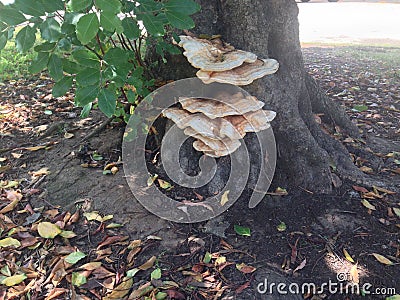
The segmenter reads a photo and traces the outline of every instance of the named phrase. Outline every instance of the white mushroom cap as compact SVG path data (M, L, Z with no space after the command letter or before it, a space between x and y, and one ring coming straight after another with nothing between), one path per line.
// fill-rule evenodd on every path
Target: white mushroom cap
M234 50L234 48L228 44L228 46L224 45L221 40L217 39L211 41L188 36L180 36L180 42L177 44L185 49L183 53L187 58L191 65L205 71L216 72L220 72L233 69L241 65L245 62L252 63L257 60L257 56L253 53L240 50Z
M233 69L221 72L212 72L201 69L196 73L197 77L207 84L214 82L226 83L239 86L246 85L251 83L256 79L275 73L279 69L279 64L276 60L272 59L259 59L253 63L245 63L242 65Z
M215 100L213 99L188 98L180 97L179 101L184 109L193 113L200 112L204 114L209 118L213 119L230 115L241 115L252 111L256 111L260 109L264 106L263 102L252 96L245 97L240 91L239 93L232 95L227 94L222 97L217 96Z

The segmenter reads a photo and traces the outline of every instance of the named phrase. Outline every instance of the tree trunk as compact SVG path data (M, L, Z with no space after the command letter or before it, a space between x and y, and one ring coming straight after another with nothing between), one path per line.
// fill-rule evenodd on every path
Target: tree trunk
M277 60L280 65L278 72L258 80L244 88L250 93L266 103L264 108L277 111L277 117L272 123L277 145L277 166L274 181L277 185L288 187L299 187L315 192L331 192L333 171L345 178L357 179L363 176L352 162L349 154L342 144L321 130L314 117L314 113L323 113L326 118L351 136L358 137L358 130L350 121L343 110L339 106L334 104L322 94L314 80L305 71L299 39L298 8L295 0L219 0L215 1L199 0L202 10L194 18L196 26L192 32L199 34L221 34L223 40L231 44L236 48L252 52L263 58L271 57ZM173 71L179 77L184 76L188 77L193 76L193 70L187 67L181 56L173 59ZM171 69L168 65L158 71L172 78ZM251 168L256 168L256 159ZM178 63L182 66L177 72Z

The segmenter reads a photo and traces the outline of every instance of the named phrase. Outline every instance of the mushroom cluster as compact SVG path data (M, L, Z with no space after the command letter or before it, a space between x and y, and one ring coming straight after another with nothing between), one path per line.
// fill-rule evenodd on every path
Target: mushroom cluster
M263 110L264 103L253 96L245 95L241 92L233 94L226 92L220 92L212 99L179 97L180 108L175 107L164 110L164 116L176 123L179 128L183 129L185 134L196 139L192 146L198 151L202 151L205 155L213 157L221 157L232 153L238 149L241 144L240 140L249 132L257 132L270 128L270 123L276 115L274 111ZM229 84L238 86L250 84L256 79L276 72L279 66L278 62L273 59L258 59L256 55L252 53L236 49L232 46L223 42L218 38L209 40L188 36L180 36L179 46L184 48L184 54L193 66L200 69L196 74L198 78L207 84L214 82Z
M238 86L247 85L251 83L255 80L274 73L279 69L279 63L273 59L260 59L253 53L235 49L233 46L223 42L218 38L209 40L188 36L180 36L180 42L177 44L184 49L183 55L185 55L191 65L200 70L196 73L197 77L207 84L214 82L225 83Z

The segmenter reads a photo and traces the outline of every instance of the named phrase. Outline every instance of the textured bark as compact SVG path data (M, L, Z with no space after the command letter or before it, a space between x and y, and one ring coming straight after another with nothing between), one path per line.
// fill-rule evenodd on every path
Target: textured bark
M278 156L276 176L274 180L277 184L287 186L298 186L316 192L330 192L332 188L332 168L345 178L362 178L362 174L354 166L346 149L337 141L323 132L315 121L314 113L323 113L334 123L354 137L358 137L358 130L349 120L344 112L323 95L315 82L305 71L299 40L298 7L294 0L220 0L216 1L198 0L202 7L201 12L194 16L196 26L193 33L216 34L221 34L223 39L237 48L252 52L263 58L269 57L278 60L280 67L277 73L263 78L244 88L259 99L265 102L265 108L275 110L278 114L272 124L277 143ZM171 78L178 79L183 73L173 77L167 65L163 70L158 70ZM187 64L179 60L183 70L193 72L187 68ZM253 169L257 164L257 156L253 160ZM178 62L174 61L174 71Z

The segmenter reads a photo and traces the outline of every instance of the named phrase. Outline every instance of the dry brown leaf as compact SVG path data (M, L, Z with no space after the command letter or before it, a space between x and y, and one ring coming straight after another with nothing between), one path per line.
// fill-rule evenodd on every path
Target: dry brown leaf
M300 265L295 268L293 272L294 273L299 270L303 269L305 267L307 260L306 262L306 257L300 264Z
M245 274L249 274L254 272L255 270L256 272L256 268L252 266L247 265L243 263L239 264L236 264L236 268L241 272Z
M359 275L357 267L357 264L356 264L352 266L349 273L350 273L351 279L353 283L358 284L359 282Z
M60 296L64 294L69 291L70 290L68 290L64 288L54 288L53 290L52 288L50 292L45 299L46 300L50 300L55 299Z
M152 267L153 267L154 264L156 260L156 256L152 256L150 259L140 266L137 268L141 270L146 270Z
M103 297L103 300L120 299L124 298L128 293L133 283L133 278L128 278L130 279L126 279L113 289L113 290L110 294Z

